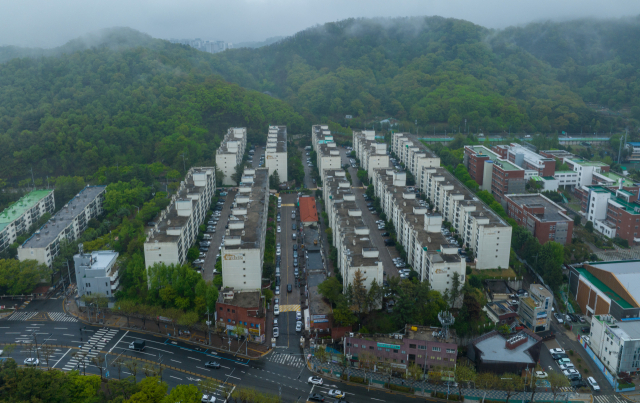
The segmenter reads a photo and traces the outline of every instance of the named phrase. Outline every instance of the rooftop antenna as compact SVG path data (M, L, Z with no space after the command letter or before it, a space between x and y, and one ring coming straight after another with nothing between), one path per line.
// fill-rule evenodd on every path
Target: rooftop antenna
M84 244L80 243L78 245L79 251L79 253L82 257L83 253L83 245Z
M442 326L441 334L441 338L446 340L448 338L449 334L449 327L453 325L455 321L455 320L451 312L447 311L442 311L438 313L438 318Z

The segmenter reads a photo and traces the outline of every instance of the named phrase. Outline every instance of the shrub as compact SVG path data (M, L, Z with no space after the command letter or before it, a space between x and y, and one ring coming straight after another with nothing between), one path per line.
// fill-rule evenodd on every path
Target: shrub
M447 399L447 395L446 393L433 391L431 394L432 398L433 397L444 399ZM448 397L448 400L453 401L459 401L459 395L450 393ZM487 400L485 400L485 402L490 402Z
M349 382L364 384L366 385L367 383L364 378L356 376L351 375L348 379L349 379ZM342 372L341 379L346 381L347 379L347 374Z
M414 389L410 387L393 384L385 383L385 388L392 390L408 393L414 393Z

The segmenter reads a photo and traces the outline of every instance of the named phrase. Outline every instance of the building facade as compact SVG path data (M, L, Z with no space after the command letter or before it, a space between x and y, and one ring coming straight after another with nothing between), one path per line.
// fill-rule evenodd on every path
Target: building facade
M387 149L387 144L383 143L377 142L375 138L375 131L353 131L353 148L356 153L356 156L360 161L361 168L367 172L369 180L371 181L374 169L390 167L390 161Z
M563 244L571 243L573 230L573 220L566 214L566 210L541 194L531 194L527 193L516 195L506 195L505 198L507 202L507 214L516 221L518 225L527 229L543 244L550 240Z
M504 195L509 194L517 194L525 192L525 170L521 168L513 163L499 157L499 155L483 146L465 146L464 163L472 179L480 185L480 189L489 191L493 194L497 201L505 205Z
M229 336L246 336L250 341L261 343L265 342L266 322L265 301L259 290L253 291L236 291L231 288L224 288L219 294L216 306L216 326L223 331Z
M247 135L246 128L230 128L225 135L219 148L216 152L216 168L222 171L224 176L222 184L228 186L234 186L238 184L231 178L235 173L236 166L242 162L247 142Z
M119 266L117 262L118 257L118 253L114 251L106 250L83 253L81 249L79 254L74 255L74 262L78 295L80 297L86 295L90 296L103 295L109 298L111 302L115 301L114 295L119 287Z
M39 219L46 213L53 213L55 210L54 190L35 190L24 196L0 213L0 252L4 251L7 247L16 242L18 237L27 232L32 225L36 224Z
M265 153L265 166L268 170L270 176L277 170L280 182L288 182L288 174L287 141L287 130L286 126L269 126L269 130L268 135Z
M145 263L147 270L155 264L175 265L184 264L187 260L188 249L195 243L200 225L204 222L207 211L211 205L211 201L216 189L215 180L215 167L194 167L189 169L184 181L182 181L176 194L172 196L170 204L161 212L152 224L145 227L145 231L148 235L144 245Z
M86 186L70 201L61 208L57 213L18 248L18 260L33 259L50 267L60 251L60 244L63 240L72 241L76 240L86 229L90 220L103 214L103 203L107 186Z
M553 294L543 286L538 284L530 284L529 295L521 298L518 309L518 314L522 322L527 328L533 332L543 332L551 329L551 319L553 303Z

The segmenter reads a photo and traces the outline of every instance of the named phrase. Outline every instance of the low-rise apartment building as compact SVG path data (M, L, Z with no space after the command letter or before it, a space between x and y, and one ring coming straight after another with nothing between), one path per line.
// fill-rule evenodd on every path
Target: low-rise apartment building
M610 373L615 375L625 372L633 376L640 373L640 322L636 321L622 321L610 315L605 314L603 315L594 315L591 321L591 325L588 344L583 337L581 341L584 346L588 346L599 359ZM610 382L614 379L607 378Z
M628 241L630 245L640 245L640 204L638 197L640 187L636 186L630 187L623 187L621 182L618 188L597 185L593 186L585 186L580 189L582 196L582 208L581 212L588 220L592 222L595 229L610 238L619 237Z
M216 168L222 171L224 177L222 183L227 186L233 186L238 184L231 178L235 173L236 166L242 162L243 156L245 151L247 140L247 133L246 128L229 128L222 141L220 146L216 152Z
M287 145L287 130L286 126L269 126L269 130L265 152L265 166L268 170L270 176L277 170L280 182L288 182L288 168Z
M518 314L523 324L533 332L543 332L551 329L551 319L553 303L553 294L545 287L539 284L530 284L529 295L521 298L518 308Z
M394 375L406 374L409 366L414 363L425 372L437 368L451 369L455 368L457 353L457 347L451 330L446 335L438 328L423 326L418 326L407 324L403 333L387 334L369 334L349 333L344 336L344 354L355 364L362 368L374 369L389 368ZM375 362L370 363L362 359L366 353L375 357Z
M440 158L425 146L421 141L417 139L417 136L405 133L393 133L391 139L391 150L404 165L407 170L412 173L415 179L415 185L420 191L424 191L422 186L423 182L423 175L424 169L438 167L440 166Z
M508 195L504 196L507 202L507 214L516 221L518 225L527 229L543 244L550 240L563 244L571 243L573 230L573 219L567 215L566 210L550 200L542 194L526 194Z
M35 190L30 192L8 207L0 213L0 253L12 244L17 241L17 238L27 232L31 226L35 224L45 213L53 213L55 210L54 190Z
M189 169L176 194L171 197L171 202L164 210L160 212L156 219L145 227L147 238L144 244L145 265L147 270L155 264L175 265L184 264L187 260L188 249L195 243L199 228L204 221L216 188L214 167L194 167Z
M539 177L553 177L555 172L556 160L553 158L543 156L531 150L526 147L516 143L512 143L508 145L500 145L492 147L492 150L499 154L502 159L505 159L526 170L534 170Z
M119 265L116 263L119 255L116 251L107 250L95 251L84 254L80 248L80 253L74 256L74 261L76 280L79 298L85 295L90 296L100 294L106 296L111 302L115 302L115 294L119 286Z
M246 336L250 341L261 343L265 342L266 321L265 302L260 290L246 291L236 291L232 288L226 287L220 291L216 305L216 324L218 328L223 330L228 336Z
M268 170L264 168L244 170L243 177L231 209L231 215L228 222L229 227L225 233L226 237L221 251L223 287L232 288L236 291L252 291L261 289L262 279L269 198L269 191Z
M375 131L353 131L353 148L356 153L356 158L360 159L360 166L367 172L369 180L371 180L373 175L373 170L377 168L385 168L390 166L390 158L387 152L387 144L383 143L377 142L375 138Z
M597 175L596 178L600 177L601 179L605 178L604 174L609 172L610 168L607 164L597 161L590 161L576 158L574 159L564 159L564 161L569 167L572 170L578 174L577 187L587 186L594 184L594 175Z
M483 146L465 146L464 163L472 179L480 185L480 189L489 191L493 194L497 201L505 205L504 194L525 193L525 170L521 168L513 163L499 157L499 155Z
M428 200L433 204L435 211L442 215L442 219L450 222L455 230L463 240L463 247L468 247L474 252L476 269L508 268L512 228L472 192L464 186L447 170L443 168L428 168L424 170L424 192Z
M86 229L90 220L99 216L103 213L103 203L107 186L86 186L70 201L66 204L44 225L38 230L18 248L18 260L32 259L51 267L53 260L60 251L60 244L62 240L75 241Z

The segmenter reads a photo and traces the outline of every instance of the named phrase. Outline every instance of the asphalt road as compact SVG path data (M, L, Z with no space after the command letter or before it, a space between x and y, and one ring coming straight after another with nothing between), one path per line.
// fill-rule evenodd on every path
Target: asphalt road
M225 199L224 205L220 215L218 223L215 228L217 232L208 234L212 236L211 245L208 252L206 252L206 257L203 266L203 271L202 275L205 281L209 281L213 280L213 273L222 242L222 238L225 234L225 226L227 225L232 204L237 191L224 189L228 193L228 195L220 197ZM207 222L204 224L208 226Z

